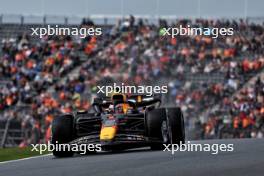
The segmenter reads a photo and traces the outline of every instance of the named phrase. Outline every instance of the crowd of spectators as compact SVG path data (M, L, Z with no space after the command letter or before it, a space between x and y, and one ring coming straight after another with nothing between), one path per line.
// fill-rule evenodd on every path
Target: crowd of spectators
M263 25L249 24L244 21L220 20L179 20L169 25L166 20L160 20L158 25L151 24L146 20L135 20L133 16L129 18L119 22L109 30L109 36L119 36L112 38L108 45L78 67L75 74L65 74L79 62L77 51L86 53L96 46L98 39L90 40L84 44L77 43L68 37L57 40L40 41L37 45L31 45L28 39L22 39L16 44L5 44L3 48L3 56L0 63L0 74L11 81L0 90L0 109L4 110L8 106L14 105L18 102L22 102L30 106L30 112L27 117L22 119L23 126L30 122L31 126L41 128L42 139L46 134L49 124L57 113L67 113L77 109L89 109L91 98L97 94L96 86L113 81L133 85L168 84L170 93L166 96L166 102L181 106L185 114L187 127L191 127L193 121L197 121L204 111L222 102L232 102L230 98L237 91L252 77L262 70L264 64L263 49L264 29ZM171 26L176 27L180 25L186 26L188 25L202 27L232 27L235 35L215 38L208 36L177 36L173 39L169 36L160 36L159 28ZM208 124L212 124L213 119L222 119L221 113L218 117L203 117L207 121L200 122L202 131L207 134ZM194 81L188 78L194 78L198 75L203 75L205 79L201 81ZM210 81L213 75L221 78L219 82ZM53 92L46 91L51 85L55 86ZM232 114L228 119L232 120L238 117ZM263 120L263 116L259 115L258 119ZM28 44L20 45L21 41ZM106 39L100 38L102 43ZM243 137L240 134L234 137ZM250 137L260 136L256 134ZM211 127L210 132L215 130ZM36 92L36 96L31 94ZM232 104L232 109L236 105ZM257 102L254 98L253 103Z
M227 97L223 98L219 104L216 109L209 111L209 116L208 120L203 125L203 129L200 134L202 138L263 138L264 132L264 75L262 74L255 80L254 80L240 90L232 97Z
M1 120L6 119L11 117L15 117L22 122L22 126L40 127L45 126L43 131L48 128L44 124L42 119L49 119L46 121L51 122L54 113L59 112L60 104L52 97L52 93L49 93L49 89L57 82L59 82L62 77L67 74L86 59L90 57L101 47L105 45L106 40L103 41L93 36L82 39L78 37L66 36L47 36L34 42L33 37L28 35L27 33L24 33L16 38L7 39L3 39L1 44L0 69L0 110ZM81 27L87 27L94 26L92 22L88 20L84 20ZM26 107L27 111L23 111L24 113L17 112L20 106Z

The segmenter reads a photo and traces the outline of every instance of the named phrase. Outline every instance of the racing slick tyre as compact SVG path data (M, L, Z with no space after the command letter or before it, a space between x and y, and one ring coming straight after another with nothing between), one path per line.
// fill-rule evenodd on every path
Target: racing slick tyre
M148 111L146 111L146 118L147 136L151 139L162 139L161 126L163 121L166 120L166 112L165 108L158 108L160 109L155 109ZM163 149L163 143L159 142L153 142L150 144L151 150L159 150Z
M58 144L65 144L69 142L73 139L74 130L73 129L73 116L68 114L69 115L63 115L58 117L53 120L52 125L52 132L51 143L55 145ZM69 157L73 156L74 152L69 149L70 148L64 147L67 149L64 151L53 150L53 155L56 157ZM65 148L63 147L62 147L60 148Z
M184 121L183 114L180 108L167 108L166 111L166 121L163 121L162 124L162 128L163 140L165 136L165 140L167 135L167 140L169 141L165 141L165 143L170 144L177 144L179 145L180 143L184 144L185 142L185 134ZM164 129L165 128L165 131L163 131ZM168 127L165 127L166 125ZM167 131L167 134L166 133Z

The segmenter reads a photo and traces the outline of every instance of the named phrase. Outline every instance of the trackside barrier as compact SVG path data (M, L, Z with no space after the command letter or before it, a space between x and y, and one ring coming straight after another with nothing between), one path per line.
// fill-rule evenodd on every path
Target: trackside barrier
M10 120L12 119L8 119L6 122L6 124L4 130L4 131L1 142L1 148L4 148L5 147L5 143L7 138L8 128L9 130Z
M4 129L0 129L0 133L1 141L0 147L2 148L9 147L13 147L19 145L19 144L23 139L23 135L21 127L20 122L17 121L12 118L8 118L10 119L6 120ZM4 123L3 121L2 123Z

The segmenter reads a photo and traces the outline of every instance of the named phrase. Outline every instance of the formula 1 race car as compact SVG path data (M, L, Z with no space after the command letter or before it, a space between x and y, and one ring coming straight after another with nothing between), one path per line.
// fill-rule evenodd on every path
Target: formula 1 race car
M122 94L115 94L108 98L95 98L93 104L92 104L94 112L77 112L73 114L67 114L55 118L52 123L52 128L51 144L58 144L72 143L79 144L101 144L103 150L110 151L117 151L134 148L150 146L152 150L163 150L163 144L180 144L185 142L184 118L181 109L177 107L170 108L160 107L161 102L160 98L153 96L149 97L145 95L135 95L129 96ZM72 151L53 151L54 156L61 157L71 156L75 153Z

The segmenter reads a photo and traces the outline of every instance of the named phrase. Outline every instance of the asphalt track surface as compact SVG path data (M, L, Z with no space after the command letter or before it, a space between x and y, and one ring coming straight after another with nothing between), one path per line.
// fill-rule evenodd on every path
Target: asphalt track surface
M192 141L196 143L217 143L234 144L234 152L221 152L217 155L213 155L209 152L176 152L173 156L170 152L156 151L151 151L146 148L116 153L110 153L104 152L93 155L84 156L78 155L71 158L67 158L57 159L50 155L26 160L16 161L5 163L0 163L0 176L83 176L154 176L186 176L198 175L207 176L264 176L264 139L231 139L229 140L220 140Z

